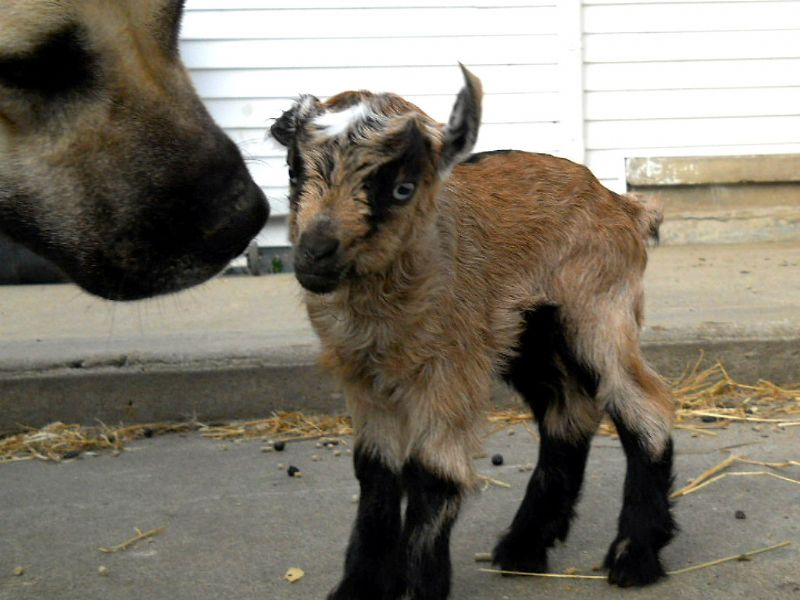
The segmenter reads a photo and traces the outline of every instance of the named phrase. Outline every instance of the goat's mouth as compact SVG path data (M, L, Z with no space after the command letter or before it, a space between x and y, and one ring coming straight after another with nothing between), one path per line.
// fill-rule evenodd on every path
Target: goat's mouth
M295 274L297 279L303 288L310 292L317 294L325 294L333 292L339 285L341 278L339 272L313 272L296 269Z

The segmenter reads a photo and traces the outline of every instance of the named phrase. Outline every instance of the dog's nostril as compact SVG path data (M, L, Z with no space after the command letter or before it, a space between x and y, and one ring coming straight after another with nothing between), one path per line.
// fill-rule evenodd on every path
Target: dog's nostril
M337 251L340 245L339 240L335 238L326 236L316 236L312 235L308 236L304 235L300 245L304 253L309 259L317 261L333 256Z
M244 251L248 243L264 225L269 213L268 205L264 196L260 189L253 185L246 193L247 197L247 206L233 214L225 215L224 219L209 230L204 233L202 244L205 251L225 256L229 260Z

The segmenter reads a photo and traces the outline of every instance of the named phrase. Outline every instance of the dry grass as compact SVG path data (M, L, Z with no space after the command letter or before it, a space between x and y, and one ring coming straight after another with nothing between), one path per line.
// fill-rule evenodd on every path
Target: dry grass
M24 460L36 459L46 461L59 462L73 458L84 452L95 452L104 450L119 451L129 442L136 439L171 432L184 432L196 429L195 425L190 423L174 424L154 423L117 427L112 427L102 424L96 427L86 427L78 425L56 422L38 430L30 428L0 439L0 464Z
M129 441L162 433L197 431L206 437L217 440L254 439L271 439L290 440L345 436L352 433L350 419L342 416L308 416L299 412L279 412L266 419L218 425L209 425L195 421L175 424L154 423L115 427L103 425L92 427L54 423L40 429L28 429L0 439L0 464L33 459L57 462L74 458L83 453L107 450L120 451ZM696 365L670 384L678 405L676 427L689 430L695 434L716 435L715 430L726 427L733 421L742 421L765 425L785 427L800 426L800 386L780 386L767 381L760 381L753 386L735 382L720 362L707 369L700 369L702 357ZM521 408L495 411L489 416L489 423L496 429L522 424L530 430L531 413ZM613 425L604 421L600 434L614 435Z
M135 536L120 544L110 547L102 547L98 548L99 551L105 553L117 553L126 550L140 541L152 538L159 535L165 531L165 527L161 527L144 532L138 528L135 528L136 535Z
M344 416L308 416L300 412L279 412L269 418L245 422L241 422L201 428L202 434L206 437L218 440L243 439L261 439L274 438L284 440L311 439L323 437L338 437L352 434L352 426L349 418Z
M29 429L0 439L0 464L33 459L56 462L76 458L82 453L106 450L119 451L130 441L159 434L170 433L200 432L204 437L217 440L252 439L273 439L287 440L310 439L350 435L352 431L349 418L342 416L307 416L298 412L280 412L267 419L218 425L210 425L196 421L169 424L159 423L150 423L119 427L112 427L104 424L94 427L88 427L57 422L40 429Z
M689 481L687 485L671 494L670 499L676 499L691 494L713 483L729 477L760 477L764 476L795 484L800 486L800 480L784 476L768 470L724 472L730 467L736 464L744 464L761 466L771 469L782 469L800 466L800 461L790 460L779 462L770 462L758 461L732 454L716 465Z
M697 363L678 378L669 382L677 405L675 427L703 435L715 435L714 431L729 426L731 422L737 421L786 427L800 426L800 385L782 386L761 379L754 385L743 384L734 380L719 361L709 368L701 369L702 355ZM530 413L524 410L515 408L492 413L489 420L497 429L530 421ZM606 419L601 425L600 434L615 435L613 424Z
M742 421L783 424L787 426L800 424L800 383L790 386L781 386L761 379L754 385L743 384L735 381L720 362L704 370L698 370L702 359L702 355L697 365L671 384L673 393L678 403L678 423L698 417L718 418L723 421L736 420Z
M753 556L792 546L792 541L785 541L780 543L739 554L717 559L668 572L667 574L671 576L679 575L713 567L725 563L734 561L747 562L751 561ZM478 568L480 572L508 575L544 578L567 579L607 580L607 576L603 575L594 575L570 573L538 573L498 570L499 569ZM484 554L482 552L479 557L483 558Z

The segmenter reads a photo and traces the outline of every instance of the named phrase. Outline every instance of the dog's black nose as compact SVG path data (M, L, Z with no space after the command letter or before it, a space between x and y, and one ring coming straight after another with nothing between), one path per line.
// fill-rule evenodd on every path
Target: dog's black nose
M198 156L188 163L167 189L155 189L153 193L170 200L167 211L160 213L155 211L151 219L159 243L177 256L184 255L208 263L225 263L240 254L264 225L269 215L269 206L265 196L248 171L235 144L220 134L212 155Z
M247 188L236 201L237 210L217 216L219 221L211 226L207 231L201 243L202 252L229 260L243 252L252 238L256 235L263 226L269 215L269 206L262 190L254 182L248 182Z
M316 229L302 234L299 243L299 250L311 261L321 261L335 255L339 248L340 244L339 240L326 232Z

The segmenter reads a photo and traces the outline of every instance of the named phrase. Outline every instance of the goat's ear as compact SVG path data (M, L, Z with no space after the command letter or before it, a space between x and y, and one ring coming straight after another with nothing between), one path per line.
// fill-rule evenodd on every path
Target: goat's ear
M270 136L285 147L289 147L297 134L303 127L307 120L317 115L321 112L321 107L320 102L316 97L309 95L302 95L295 103L292 107L281 115L270 128Z
M459 93L449 119L445 132L445 137L439 167L440 175L445 176L453 167L467 158L473 149L478 136L481 118L482 86L480 79L459 63L466 83Z

